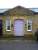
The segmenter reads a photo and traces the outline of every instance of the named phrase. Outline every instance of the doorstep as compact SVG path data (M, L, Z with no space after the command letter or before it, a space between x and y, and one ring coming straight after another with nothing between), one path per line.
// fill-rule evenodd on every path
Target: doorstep
M3 39L12 40L32 40L34 39L22 36L13 36L15 37L5 38L1 37L0 40L5 40Z

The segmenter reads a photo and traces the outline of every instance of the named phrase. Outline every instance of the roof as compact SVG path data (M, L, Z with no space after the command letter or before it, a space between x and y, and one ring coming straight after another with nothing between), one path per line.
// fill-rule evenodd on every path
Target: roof
M34 12L34 15L38 15L38 12Z
M0 13L0 16L3 16L4 14L5 13Z
M17 6L12 9L8 9L10 10L4 12L4 15L33 15L33 11L28 8L25 8L21 6Z

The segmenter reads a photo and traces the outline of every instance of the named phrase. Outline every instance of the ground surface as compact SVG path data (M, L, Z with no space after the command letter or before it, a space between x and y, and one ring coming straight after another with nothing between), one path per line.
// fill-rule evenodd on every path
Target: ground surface
M28 40L0 40L0 50L38 50L38 43L34 41Z

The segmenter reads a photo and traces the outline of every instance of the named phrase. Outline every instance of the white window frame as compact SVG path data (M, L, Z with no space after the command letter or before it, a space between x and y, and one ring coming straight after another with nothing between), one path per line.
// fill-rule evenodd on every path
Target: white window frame
M27 31L31 31L32 31L32 23L31 24L31 29L29 30L28 29L28 22L33 20L27 20Z
M10 21L10 30L7 29L7 25L6 27L6 31L11 31L11 19Z

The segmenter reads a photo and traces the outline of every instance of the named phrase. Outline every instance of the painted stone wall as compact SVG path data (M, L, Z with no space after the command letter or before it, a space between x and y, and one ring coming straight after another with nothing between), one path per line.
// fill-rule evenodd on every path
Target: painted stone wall
M14 21L17 19L23 19L24 20L24 24L26 24L27 24L27 20L30 19L32 19L32 16L10 16L11 24L11 31L6 31L6 16L3 16L3 34L13 34L14 36ZM26 26L24 25L24 34L32 34L32 32L28 31L27 30L27 25ZM12 27L12 25L13 25L13 26Z
M33 34L34 34L38 27L38 15L35 15L32 17L33 21L32 19L33 23L33 31L32 29Z

